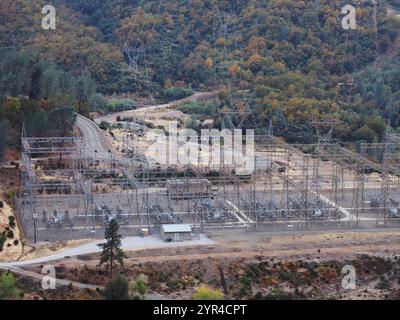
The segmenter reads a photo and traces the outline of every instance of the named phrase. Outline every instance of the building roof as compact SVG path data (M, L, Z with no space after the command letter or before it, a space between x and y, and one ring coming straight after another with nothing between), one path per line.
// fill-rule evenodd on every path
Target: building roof
M190 225L188 224L165 224L161 226L161 227L164 233L174 233L187 232L191 232L192 230Z

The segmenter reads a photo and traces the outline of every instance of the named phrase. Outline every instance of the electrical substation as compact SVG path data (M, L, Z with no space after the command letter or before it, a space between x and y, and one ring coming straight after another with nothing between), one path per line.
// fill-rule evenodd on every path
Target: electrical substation
M117 219L123 236L133 236L141 234L145 230L151 233L159 233L162 225L190 224L194 233L216 228L225 229L240 228L250 231L286 231L301 232L305 230L342 229L381 227L398 227L400 223L400 136L388 134L384 143L361 144L353 151L339 144L321 143L310 145L290 145L271 135L255 136L255 170L249 175L237 175L232 167L223 164L218 168L203 165L167 166L150 163L137 149L133 156L123 161L90 158L85 151L86 146L79 137L53 137L43 138L27 137L23 134L22 140L23 180L21 193L16 200L18 213L26 238L33 241L49 241L103 237L105 225L112 219Z

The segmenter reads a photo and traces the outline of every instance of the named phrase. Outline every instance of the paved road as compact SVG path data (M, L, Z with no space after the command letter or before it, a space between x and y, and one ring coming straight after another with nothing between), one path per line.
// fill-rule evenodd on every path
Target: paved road
M111 161L111 157L106 142L107 137L98 126L99 125L87 118L81 115L77 114L77 120L76 125L82 133L85 147L85 156L98 160L107 161ZM169 104L144 106L137 110L140 112L173 107L185 102L194 101L199 101L217 96L217 91L212 92L200 92L186 98L170 102ZM103 117L97 118L95 122L99 123L104 120L110 122L116 121L117 116L125 114L127 112L135 112L135 110L131 111L127 111L118 113L114 113ZM132 163L132 160L125 157L116 155L116 152L113 152L114 161L124 164L128 164Z
M83 116L78 114L77 119L76 125L82 133L85 148L84 151L84 156L97 160L105 162L113 162L125 165L128 164L132 164L133 160L129 158L119 155L113 149L111 154L106 143L107 137L98 126L98 125L91 120Z
M102 139L100 128L91 120L78 114L77 119L76 125L82 133L84 141L85 149L86 156L95 158L101 160L106 159L110 160L110 155L107 148L104 146L104 142Z
M215 244L215 242L204 235L200 235L200 239L184 242L173 242L169 243L162 241L158 235L153 235L146 237L127 237L122 240L122 247L125 251L145 249L167 248L176 247L182 247L202 245L208 245ZM39 258L23 261L0 263L0 268L17 267L48 262L66 258L67 257L82 255L101 252L101 250L97 245L104 242L104 240L96 240L89 243L75 247L76 248L65 249L51 255Z

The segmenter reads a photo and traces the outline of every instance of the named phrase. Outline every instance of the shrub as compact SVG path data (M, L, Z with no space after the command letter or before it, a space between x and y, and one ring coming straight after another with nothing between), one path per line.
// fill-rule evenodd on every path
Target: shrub
M182 289L182 285L180 281L179 280L171 279L167 281L166 284L170 291L177 291Z
M128 110L136 109L137 105L138 104L134 101L130 99L125 99L111 98L107 103L107 107L109 111L114 112L118 112Z
M110 128L110 124L106 121L102 121L99 126L100 128L101 129L105 131L106 131Z
M15 239L13 243L16 247L19 243L19 240L16 239L16 241Z
M147 281L144 279L140 279L140 278L135 281L130 281L129 284L129 294L131 298L135 298L137 295L141 298L140 299L144 300L149 288L148 289Z
M21 298L22 294L22 292L18 289L17 285L17 281L13 275L8 272L1 275L0 276L0 300L16 300Z
M167 100L170 101L177 100L185 98L194 94L194 92L192 89L188 88L171 88L164 90L162 93L162 97Z
M7 238L5 232L2 232L0 235L0 252L4 251L3 250L4 245Z
M0 201L0 208L4 208L4 204L3 201Z
M260 274L260 270L258 265L254 264L250 264L252 265L249 265L249 269L247 275L250 279L256 279L258 278Z
M110 280L104 290L103 294L106 300L129 300L129 285L127 279L122 275L118 274L111 280Z
M178 106L178 110L179 110L185 113L192 114L206 115L211 116L216 115L214 114L218 112L218 107L216 103L214 102L201 103L193 102L188 102Z
M150 129L155 129L155 127L153 123L149 122L145 122L146 127Z
M224 296L223 293L218 290L216 290L209 288L205 286L200 286L196 291L193 296L193 300L222 300Z
M192 115L189 122L188 121L187 128L190 129L195 130L195 131L199 130L199 123L198 119L194 116Z
M247 296L250 292L252 287L251 283L251 279L247 276L245 276L241 279L241 283L242 285L240 289L239 296L242 297Z
M15 221L15 217L13 216L9 216L8 218L9 222L9 226L12 228L14 228L16 226Z
M8 238L13 239L14 237L14 232L10 229L9 231L8 229L7 236Z

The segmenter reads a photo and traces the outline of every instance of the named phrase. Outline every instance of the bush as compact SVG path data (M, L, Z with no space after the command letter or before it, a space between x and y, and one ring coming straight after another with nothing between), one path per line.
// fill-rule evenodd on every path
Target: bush
M0 208L4 208L4 204L3 201L0 201Z
M144 279L140 279L140 278L135 281L133 281L129 282L129 294L131 298L136 298L137 295L138 297L139 295L140 299L144 300L149 288L148 289L147 281Z
M151 129L155 129L156 128L154 124L150 122L146 122L145 124L147 128Z
M103 294L106 300L129 300L129 285L127 279L123 276L119 274L109 281L105 289L104 290Z
M196 117L192 115L189 122L188 121L187 128L190 129L191 129L195 131L199 130L199 122Z
M8 229L7 236L8 238L13 239L14 237L14 232L10 229L9 231Z
M242 285L240 289L239 295L240 297L244 297L250 294L251 289L252 287L251 283L252 283L251 279L247 276L245 276L241 279L241 283Z
M18 289L17 285L17 281L13 275L8 272L1 275L0 276L0 300L16 300L21 298L22 294L22 292Z
M15 222L15 218L14 216L10 216L8 217L9 223L10 228L14 228L16 226Z
M194 92L192 89L188 88L169 88L171 89L167 89L162 92L162 97L167 100L170 101L182 99L190 96L194 94Z
M216 290L209 288L205 286L200 286L196 291L193 296L193 300L222 300L224 296L223 293L218 290Z
M2 232L0 235L0 252L4 251L3 250L4 245L7 238L5 232Z
M99 126L100 128L101 129L105 131L106 131L110 128L110 124L106 121L102 121Z
M124 99L112 98L108 100L107 105L107 109L112 112L118 112L128 110L132 110L137 108L137 103L134 101L130 99Z
M218 112L218 107L215 102L201 103L193 102L189 102L183 104L178 107L178 111L179 110L185 113L191 114L195 114L213 116Z

